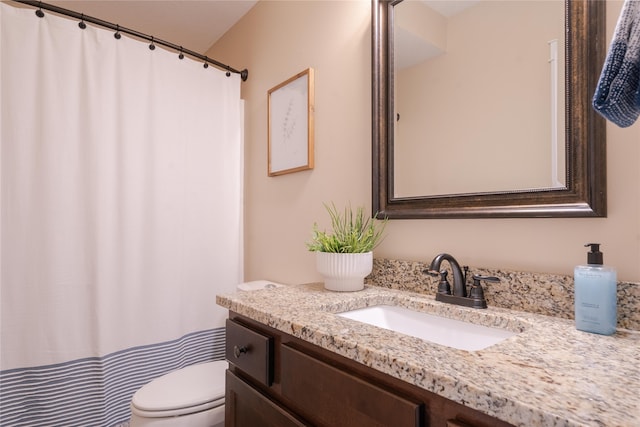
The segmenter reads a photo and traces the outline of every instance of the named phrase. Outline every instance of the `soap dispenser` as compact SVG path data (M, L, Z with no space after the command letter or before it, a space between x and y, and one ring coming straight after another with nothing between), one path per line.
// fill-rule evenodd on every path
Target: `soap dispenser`
M574 272L575 298L575 316L576 328L583 331L606 335L615 334L617 321L617 282L616 269L603 265L603 254L599 251L600 243L589 243L584 246L590 248L587 258L587 265L576 266Z

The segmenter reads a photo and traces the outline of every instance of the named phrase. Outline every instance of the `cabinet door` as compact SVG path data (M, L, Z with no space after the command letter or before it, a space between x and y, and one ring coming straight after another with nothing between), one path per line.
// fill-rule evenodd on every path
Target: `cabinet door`
M422 425L423 405L405 398L379 386L352 375L338 368L284 344L281 348L282 368L281 383L282 395L295 403L296 411L316 425L335 427L384 427L409 427Z
M305 425L279 406L260 393L231 372L227 369L226 376L225 419L225 427L301 427Z

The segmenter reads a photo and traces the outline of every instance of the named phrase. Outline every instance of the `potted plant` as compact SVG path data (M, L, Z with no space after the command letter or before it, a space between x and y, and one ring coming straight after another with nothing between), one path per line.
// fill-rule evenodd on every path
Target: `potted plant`
M373 249L381 242L387 219L380 221L367 217L362 207L358 207L355 211L349 206L340 213L333 203L330 205L324 204L331 220L332 232L320 231L316 222L314 223L312 240L307 243L308 250L316 252L317 271L324 277L324 285L326 289L336 291L356 291L364 288L364 278L371 273L373 264Z

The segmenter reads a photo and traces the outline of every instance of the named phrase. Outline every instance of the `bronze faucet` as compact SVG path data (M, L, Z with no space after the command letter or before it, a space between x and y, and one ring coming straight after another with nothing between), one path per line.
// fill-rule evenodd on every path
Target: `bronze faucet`
M440 275L440 280L435 300L443 302L475 308L487 308L487 305L482 286L480 280L495 282L500 281L499 277L475 275L472 276L474 282L469 291L467 293L466 279L468 268L465 265L462 269L456 259L452 256L446 253L441 253L433 259L428 269L423 272L435 276ZM448 261L453 275L453 293L451 289L451 285L447 278L449 272L445 269L440 270L442 261Z

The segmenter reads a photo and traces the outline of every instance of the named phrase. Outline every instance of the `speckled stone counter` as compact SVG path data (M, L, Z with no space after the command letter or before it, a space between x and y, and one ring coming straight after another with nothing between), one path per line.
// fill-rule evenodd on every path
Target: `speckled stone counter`
M306 284L217 296L217 303L228 309L390 375L518 426L640 426L640 332L621 329L613 336L603 336L577 331L571 320L493 307L485 310L470 309L436 302L432 296L371 286L360 292L340 293L325 290L322 284ZM333 313L380 304L397 305L438 315L511 330L518 334L486 349L473 352L454 349L337 316Z
M568 319L574 319L574 284L572 276L532 272L525 272L477 267L469 267L468 284L472 274L498 277L502 280L497 283L487 283L483 285L486 299L489 305ZM404 290L431 295L435 294L439 278L429 276L422 272L429 267L427 263L415 261L383 259L375 258L373 265L373 273L366 279L369 284L393 289ZM617 282L617 315L618 327L640 331L640 283ZM442 264L445 268L449 264Z

